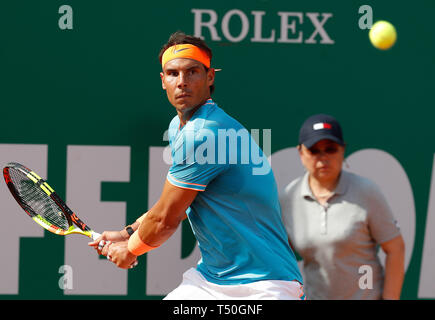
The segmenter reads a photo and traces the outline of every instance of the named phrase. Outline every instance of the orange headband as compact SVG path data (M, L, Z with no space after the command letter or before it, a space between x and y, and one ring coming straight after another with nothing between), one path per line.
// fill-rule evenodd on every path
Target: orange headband
M170 47L165 51L162 57L162 69L166 63L171 60L178 58L186 58L195 60L200 62L210 69L210 59L204 51L197 47L191 44L179 44Z

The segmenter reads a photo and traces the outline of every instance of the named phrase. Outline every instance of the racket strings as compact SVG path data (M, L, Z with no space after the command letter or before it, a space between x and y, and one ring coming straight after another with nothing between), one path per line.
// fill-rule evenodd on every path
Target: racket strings
M10 168L9 173L12 181L22 202L36 214L38 214L55 226L64 230L68 230L69 226L68 220L56 204L41 188L32 181L22 172L16 169Z

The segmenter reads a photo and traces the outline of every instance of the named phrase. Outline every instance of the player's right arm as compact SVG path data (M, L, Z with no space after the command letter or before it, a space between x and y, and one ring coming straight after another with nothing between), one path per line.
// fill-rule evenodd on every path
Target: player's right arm
M149 239L153 243L162 243L168 239L176 230L180 222L187 218L186 211L195 198L198 191L194 190L177 187L171 184L166 180L162 193L159 199L151 209L136 220L131 226L134 231L138 230L143 223L142 231L138 231L141 239L148 244L144 239ZM119 231L104 231L100 237L94 241L90 242L89 245L94 247L101 255L107 255L107 250L102 250L105 245L99 247L100 242L104 239L106 245L112 242L118 242L128 240L129 236L126 230L124 229ZM152 240L150 235L153 235Z
M104 247L112 242L118 242L127 240L130 236L125 229L123 229L119 231L104 231L101 235L101 236L94 240L88 243L89 246L94 247L100 255L107 255L107 250L103 250ZM131 226L133 230L137 230L139 227L140 223L140 219L139 219L134 222Z
M197 190L189 189L175 186L166 180L161 196L154 206L143 216L139 219L140 223L138 230L139 238L145 243L150 246L155 247L159 246L167 240L176 230L181 221L186 218L186 211L195 198L198 192Z
M141 242L148 247L157 247L164 243L177 229L181 221L186 218L186 211L197 195L198 191L191 189L178 187L173 185L167 180L166 181L161 196L154 206L143 216L136 222L139 223L139 227L135 232L137 233L131 237L138 236ZM132 239L126 241L112 242L102 248L102 254L107 255L119 268L131 268L132 263L136 260L136 253L131 253L129 243Z

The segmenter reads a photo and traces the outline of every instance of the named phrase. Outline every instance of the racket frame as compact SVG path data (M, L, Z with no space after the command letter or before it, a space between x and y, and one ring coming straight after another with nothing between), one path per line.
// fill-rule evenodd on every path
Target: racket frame
M53 233L58 235L81 234L89 237L95 240L101 235L95 232L87 225L82 221L78 217L65 203L48 183L32 170L16 162L11 162L6 165L3 170L5 181L10 191L17 202L31 218L43 228ZM68 221L69 227L67 231L54 225L37 213L24 202L21 198L11 179L9 171L10 167L20 171L36 185L44 191L56 204Z

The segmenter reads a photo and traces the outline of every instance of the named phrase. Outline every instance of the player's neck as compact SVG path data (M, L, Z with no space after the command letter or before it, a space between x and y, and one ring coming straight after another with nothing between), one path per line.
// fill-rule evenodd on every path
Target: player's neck
M184 126L192 117L199 108L206 103L207 100L211 98L208 97L198 105L194 107L190 108L186 110L177 110L177 113L180 120L180 128Z

